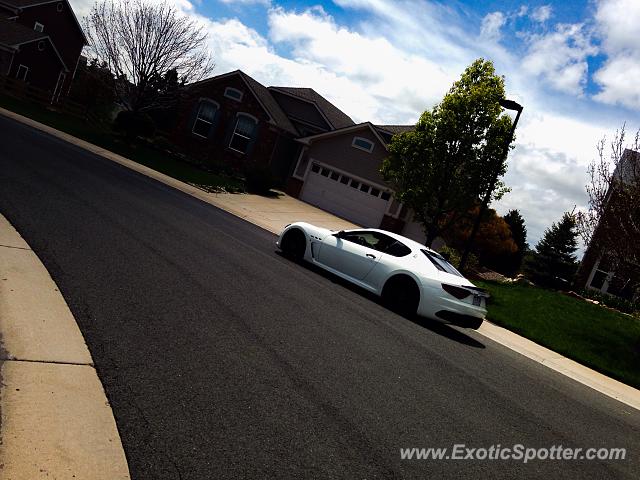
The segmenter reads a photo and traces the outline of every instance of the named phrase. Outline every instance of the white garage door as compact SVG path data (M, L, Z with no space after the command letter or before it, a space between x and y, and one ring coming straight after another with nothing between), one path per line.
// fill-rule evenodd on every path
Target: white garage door
M301 195L302 200L364 227L378 228L385 212L390 198L390 193L384 190L379 186L359 181L315 162L313 162L303 188Z

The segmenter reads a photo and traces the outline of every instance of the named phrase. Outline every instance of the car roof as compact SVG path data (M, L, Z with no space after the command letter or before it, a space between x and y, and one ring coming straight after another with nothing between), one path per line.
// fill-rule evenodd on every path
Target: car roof
M370 228L358 228L354 229L344 230L347 231L365 231L378 232L384 234L393 238L403 243L409 247L413 249L424 250L435 252L434 250L416 241L395 233L388 231L380 229Z

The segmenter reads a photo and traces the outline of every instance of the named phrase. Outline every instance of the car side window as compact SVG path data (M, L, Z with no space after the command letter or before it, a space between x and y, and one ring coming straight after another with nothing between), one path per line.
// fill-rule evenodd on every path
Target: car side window
M397 257L402 257L408 255L412 250L401 242L389 236L379 232L373 232L378 239L378 243L377 243L375 248L380 251L387 254Z
M411 253L411 249L399 241L393 239L393 242L385 249L385 253L397 257L403 257Z
M348 241L397 257L402 257L411 253L411 249L402 243L380 232L362 231L356 231L352 232L347 232L340 235L341 239Z
M368 248L377 249L376 246L379 240L373 235L373 232L359 231L355 231L353 232L348 232L341 234L339 238L354 243L364 246Z

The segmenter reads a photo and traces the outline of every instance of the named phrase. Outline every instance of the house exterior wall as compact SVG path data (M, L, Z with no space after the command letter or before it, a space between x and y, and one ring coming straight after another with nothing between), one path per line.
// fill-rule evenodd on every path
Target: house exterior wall
M17 74L19 66L23 65L29 68L26 80L28 84L32 85L39 88L53 92L56 86L62 67L58 58L52 50L51 44L47 40L43 41L44 46L44 50L39 50L39 42L33 42L20 46L20 50L15 53L9 76L15 78Z
M289 137L280 129L269 122L269 117L246 84L239 75L231 75L192 86L186 99L182 102L178 112L176 126L172 134L173 141L194 157L202 159L212 164L224 163L239 171L252 165L269 166L280 137ZM257 134L247 154L238 153L228 148L238 113L246 113L258 119ZM192 133L193 126L201 99L209 99L220 105L216 114L212 131L208 138L203 138ZM224 92L228 86L243 92L242 100L238 101L225 97ZM281 147L286 152L287 148Z
M50 37L69 71L62 91L66 94L70 86L77 62L84 45L82 33L67 2L56 2L23 9L16 22L33 30L36 21L44 25L44 33ZM58 4L62 4L62 11L58 12Z
M379 171L383 160L388 155L387 151L367 126L359 130L348 132L342 134L316 140L308 147L307 154L310 159L318 161L379 185L385 186L386 184ZM362 137L374 143L374 150L370 153L352 146L353 137Z

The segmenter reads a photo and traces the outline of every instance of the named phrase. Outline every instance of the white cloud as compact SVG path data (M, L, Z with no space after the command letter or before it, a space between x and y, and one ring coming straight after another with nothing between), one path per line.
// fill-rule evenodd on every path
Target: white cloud
M552 15L552 7L549 5L544 5L532 11L530 17L534 20L540 23L543 23L550 19Z
M602 48L607 56L607 60L594 76L594 80L601 86L601 91L593 97L597 100L609 104L619 104L632 109L640 110L640 90L637 86L637 80L631 80L640 78L640 3L636 0L600 0L595 16L598 31L602 39Z
M218 0L221 2L225 4L240 5L240 6L244 5L248 5L255 4L268 6L271 5L271 0Z
M634 109L640 110L640 88L638 84L640 77L640 59L632 55L618 55L608 60L602 68L598 70L594 76L595 81L602 87L601 91L594 96L595 99L604 103L613 104L619 104Z
M450 85L454 77L446 72L438 65L420 56L398 49L388 40L380 36L367 36L339 25L322 11L312 10L296 13L279 8L271 10L269 15L270 39L274 44L283 44L292 48L292 57L301 64L312 65L323 71L330 71L353 86L348 93L323 87L317 90L331 98L338 100L338 104L356 119L387 122L416 120L419 113L437 101ZM318 79L312 79L311 86L319 85ZM353 90L360 92L353 96Z
M597 48L591 42L590 36L586 33L583 24L558 24L553 32L542 34L534 34L529 37L530 45L529 50L522 64L524 69L531 74L540 76L551 86L561 92L581 96L583 92L587 79L588 68L587 57L597 53Z
M481 36L487 39L494 40L499 40L501 36L500 30L504 25L506 21L505 15L501 11L497 11L488 14L482 19L481 28Z

